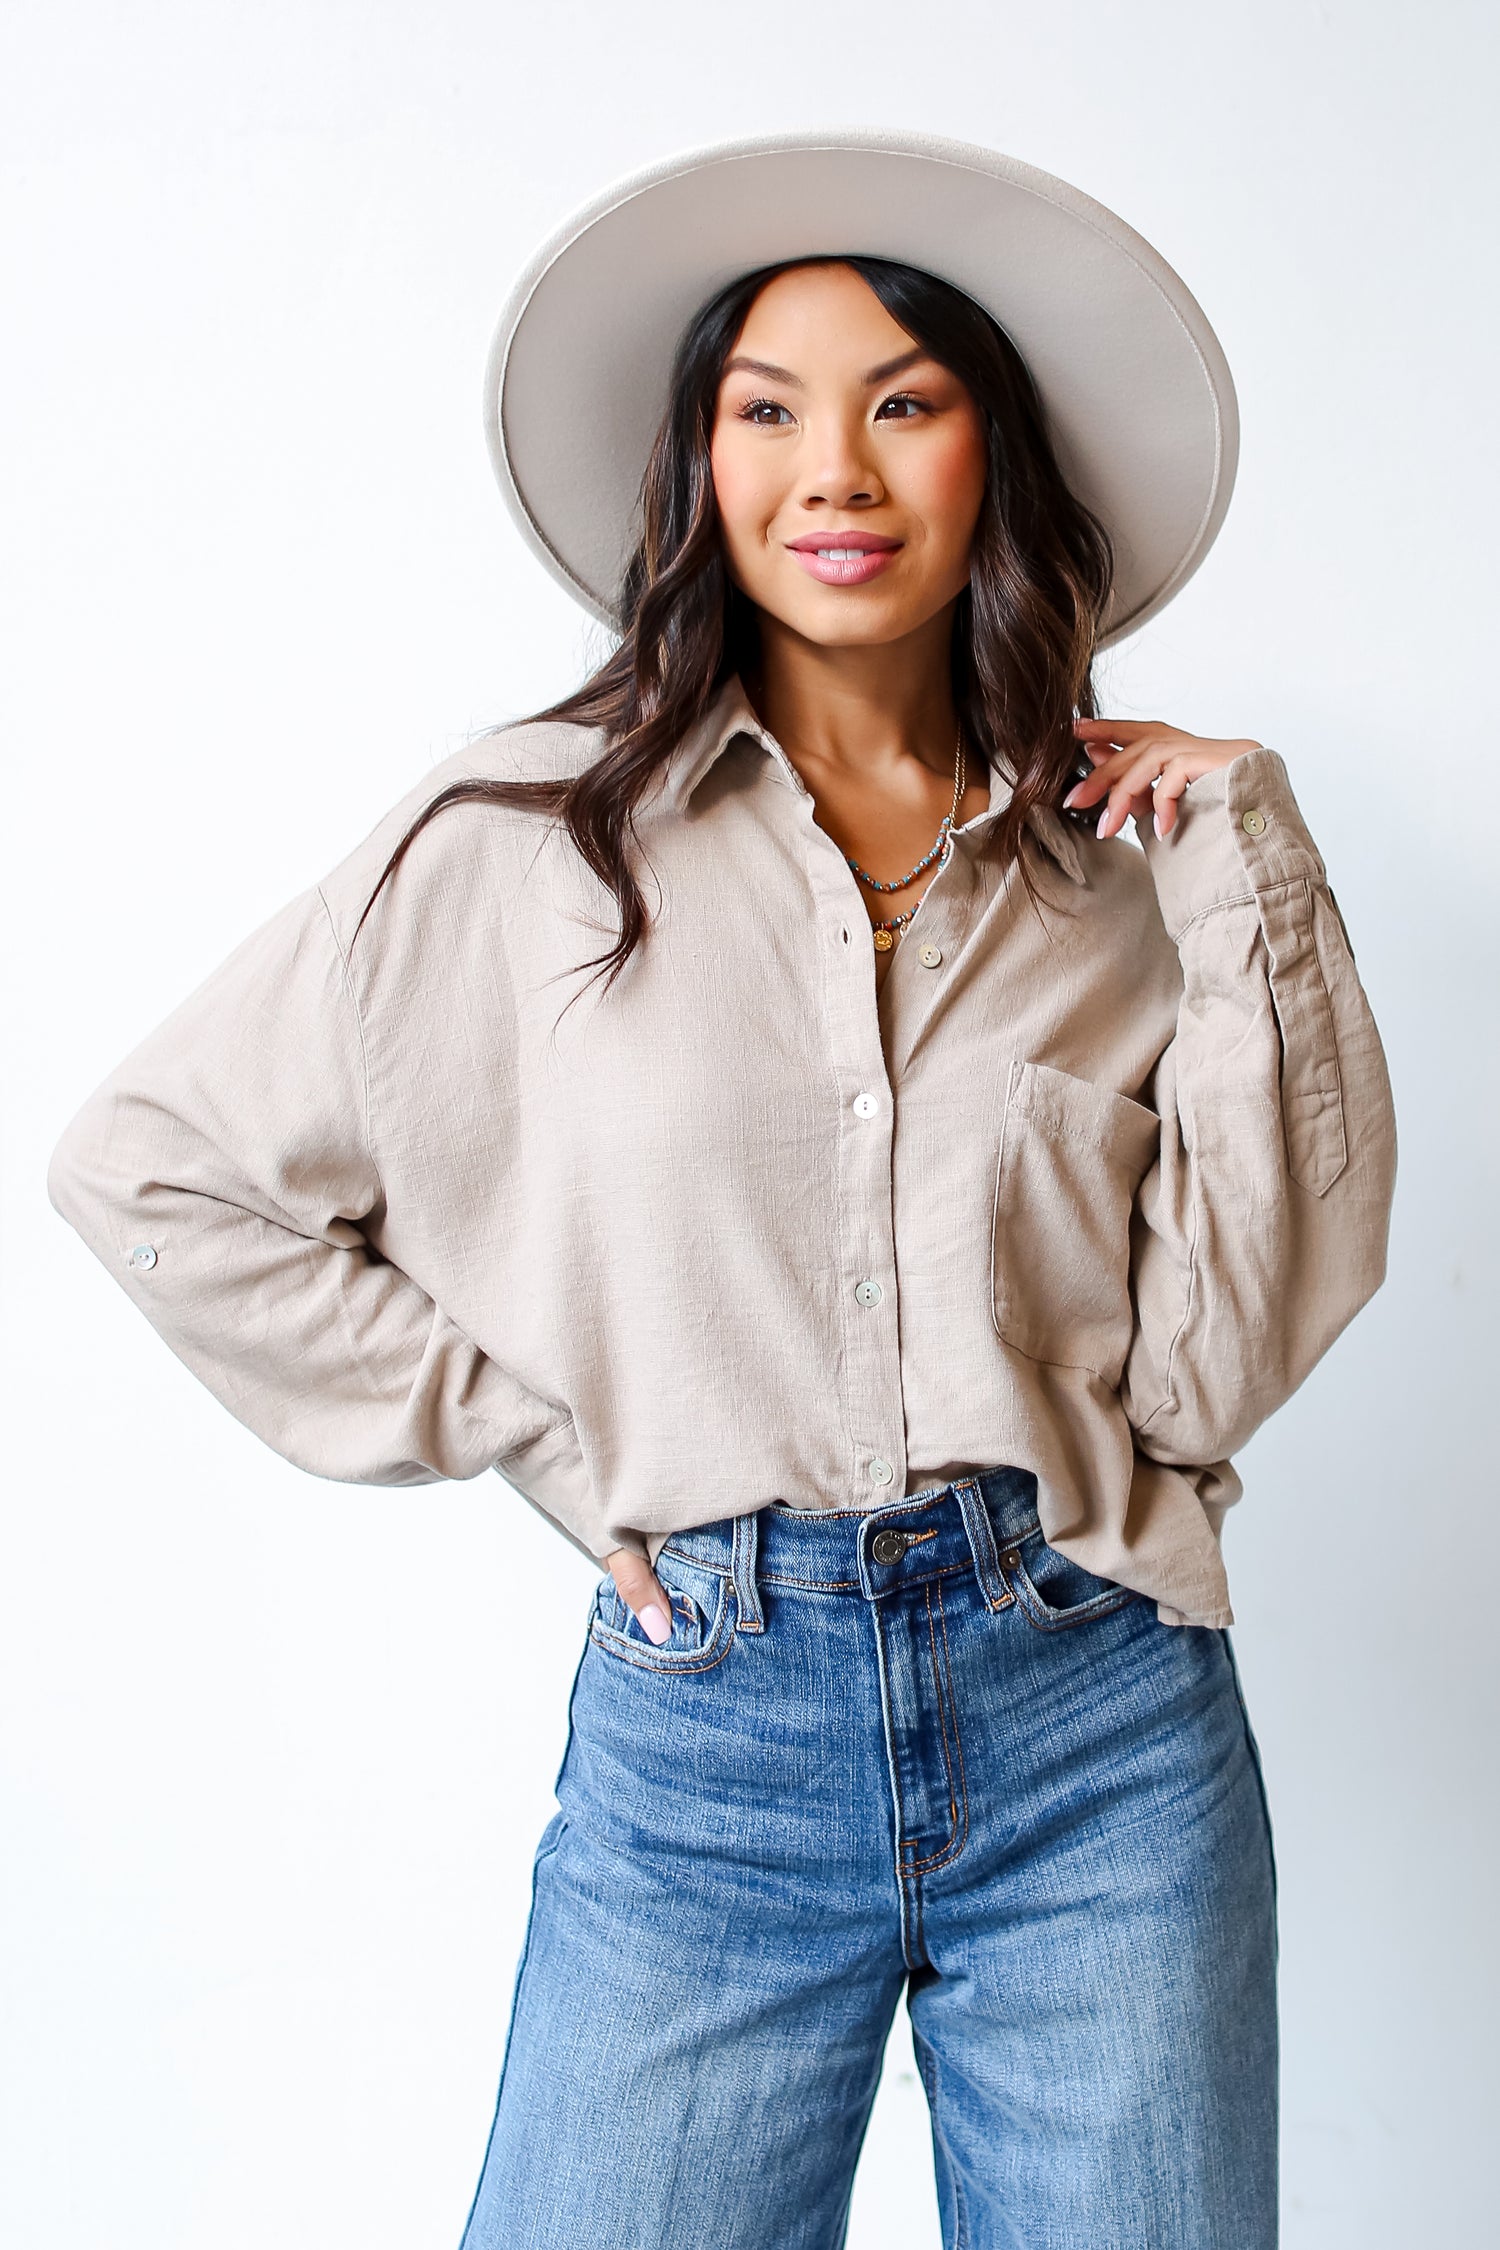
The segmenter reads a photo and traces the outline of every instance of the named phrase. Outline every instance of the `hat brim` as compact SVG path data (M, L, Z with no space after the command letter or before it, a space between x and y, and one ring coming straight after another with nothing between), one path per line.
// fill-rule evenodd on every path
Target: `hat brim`
M494 473L520 531L547 568L599 621L619 630L615 599L640 532L640 480L667 401L671 362L684 327L710 295L742 273L789 258L842 251L897 259L947 279L989 311L1018 347L1040 391L1059 463L1073 491L1101 517L1115 545L1116 579L1100 645L1116 641L1162 609L1201 563L1227 512L1238 454L1238 412L1227 360L1203 311L1173 268L1123 220L1069 184L996 151L942 139L875 130L766 136L689 151L622 179L573 215L534 255L510 292L495 330L485 369L484 420Z

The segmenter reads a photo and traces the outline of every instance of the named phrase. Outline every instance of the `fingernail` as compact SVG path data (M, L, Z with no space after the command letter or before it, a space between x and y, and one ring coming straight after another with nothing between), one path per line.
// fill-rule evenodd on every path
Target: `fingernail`
M1153 812L1153 825L1155 833L1158 839L1163 838L1165 833L1159 812Z
M669 1621L659 1606L653 1603L648 1605L639 1612L639 1620L649 1639L656 1645L661 1645L670 1638L671 1628Z
M1081 782L1071 789L1063 800L1064 808L1070 807L1074 804L1080 793L1083 786Z

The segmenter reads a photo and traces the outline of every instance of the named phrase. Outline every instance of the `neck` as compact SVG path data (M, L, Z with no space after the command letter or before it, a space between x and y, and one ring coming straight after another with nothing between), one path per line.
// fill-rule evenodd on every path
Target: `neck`
M762 612L758 658L743 674L743 685L756 714L799 770L876 777L910 755L950 778L953 772L958 721L951 680L951 606L899 641L875 646L825 646L807 641Z

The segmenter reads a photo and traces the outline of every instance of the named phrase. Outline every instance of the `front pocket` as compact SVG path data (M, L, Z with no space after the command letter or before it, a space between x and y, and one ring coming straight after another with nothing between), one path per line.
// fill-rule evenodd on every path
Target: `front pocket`
M1101 1617L1141 1598L1136 1591L1085 1569L1046 1542L1039 1528L1001 1552L1002 1569L1024 1619L1042 1631L1056 1631Z
M1112 1090L1050 1067L1016 1060L1010 1067L993 1206L991 1256L993 1325L1002 1340L1029 1357L1050 1364L1085 1368L1117 1387L1131 1336L1130 1230L1135 1191L1159 1152L1160 1122L1155 1112Z
M611 1574L605 1572L597 1587L589 1637L610 1655L646 1670L690 1672L707 1669L721 1660L733 1635L730 1583L726 1576L700 1564L664 1553L657 1559L656 1574L671 1603L672 1636L658 1647L649 1640L636 1616L618 1593Z

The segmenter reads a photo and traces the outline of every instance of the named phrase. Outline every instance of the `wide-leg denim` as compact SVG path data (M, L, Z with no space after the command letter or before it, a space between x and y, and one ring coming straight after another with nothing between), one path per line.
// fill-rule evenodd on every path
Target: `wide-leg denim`
M948 2250L1263 2250L1276 2242L1275 1872L1259 1762L1225 1631L1160 1625L1151 1602L1071 1565L1042 1539L1031 1474L999 1468L865 1513L768 1508L671 1537L658 1564L675 1610L672 1640L657 1650L601 1577L574 1686L556 1812L542 1836L493 2129L462 2250L838 2250L889 2026L904 1991L930 2107L942 2224Z

